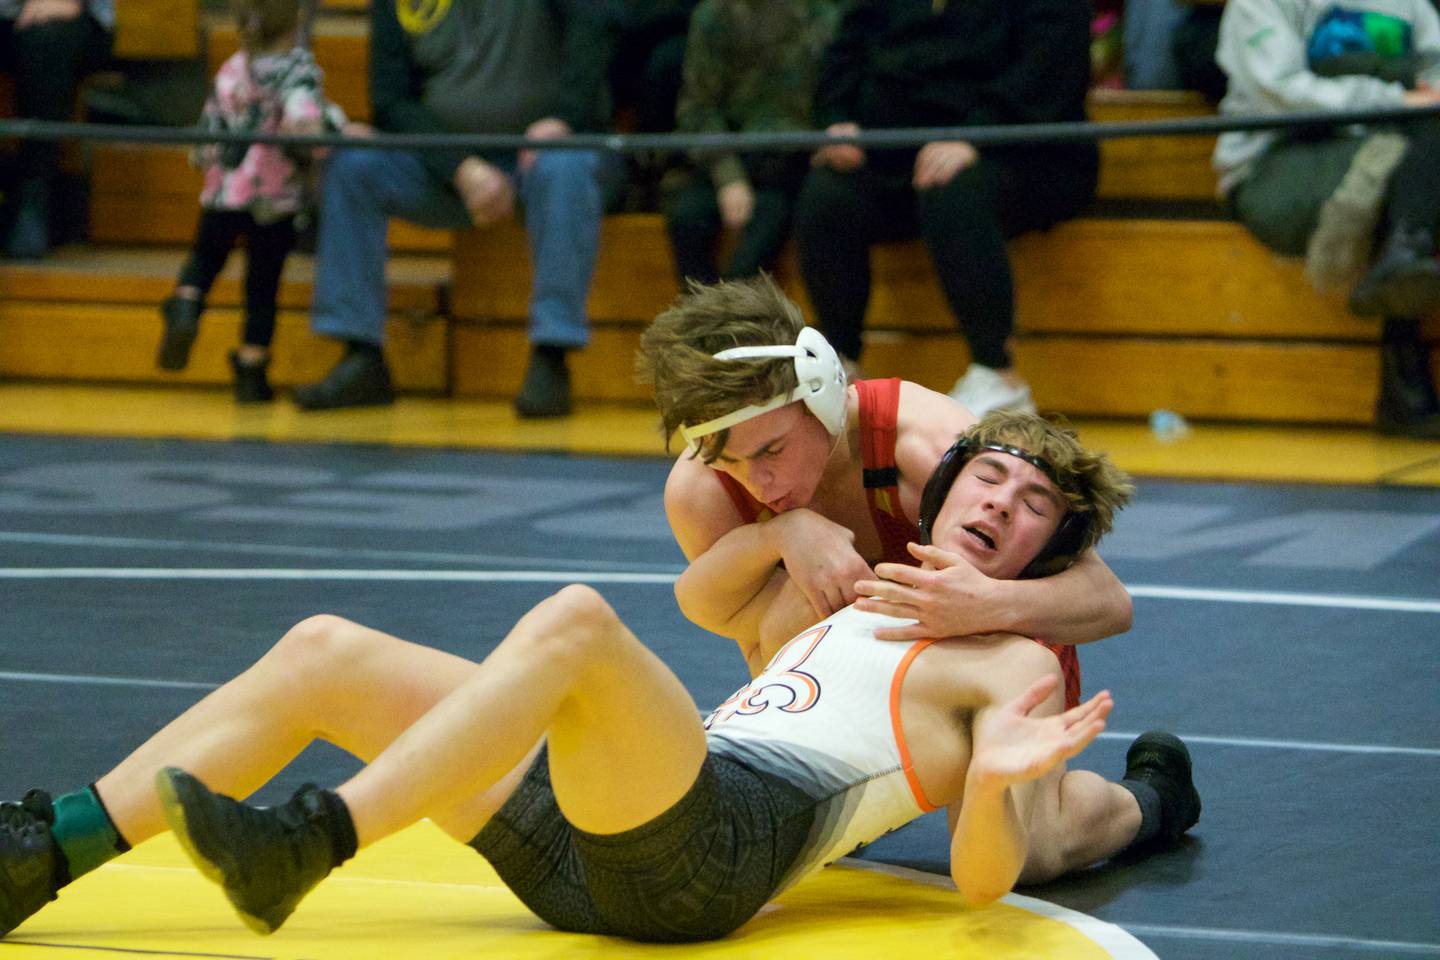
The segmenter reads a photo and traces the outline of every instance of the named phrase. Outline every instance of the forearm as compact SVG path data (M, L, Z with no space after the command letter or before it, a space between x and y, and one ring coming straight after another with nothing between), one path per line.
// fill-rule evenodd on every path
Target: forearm
M1053 576L1032 580L1004 581L1002 587L1009 600L1004 606L1012 612L1012 622L997 624L995 628L1055 643L1073 645L1088 643L1127 631L1131 626L1133 610L1130 596L1118 579L1093 550L1086 553L1070 568Z
M1028 847L1027 832L1020 819L1012 792L1007 786L977 782L974 777L967 779L964 796L951 838L950 864L952 878L967 905L983 906L1001 898L1012 889L1024 865Z
M693 560L677 580L675 587L676 600L686 617L700 627L736 640L744 647L757 645L763 604L758 603L779 567L781 555L762 524L751 523L729 531Z
M768 596L759 622L758 637L758 658L762 667L787 643L797 635L816 624L818 617L814 608L786 572L780 569L772 580L773 594Z

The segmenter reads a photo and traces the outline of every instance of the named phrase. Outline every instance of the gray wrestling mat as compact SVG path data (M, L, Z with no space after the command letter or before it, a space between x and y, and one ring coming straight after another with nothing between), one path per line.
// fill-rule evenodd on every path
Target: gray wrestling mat
M344 447L56 439L4 435L0 445L0 712L5 738L0 796L15 798L32 785L63 792L89 783L169 718L260 656L294 621L328 611L473 658L482 657L524 610L566 581L588 579L679 674L702 706L721 700L743 681L743 667L728 643L688 625L675 607L670 586L683 561L665 526L660 495L668 464L658 461ZM1122 925L1164 958L1440 957L1440 647L1440 495L1431 490L1147 482L1102 552L1137 597L1134 630L1081 651L1086 690L1110 687L1118 701L1109 732L1076 763L1117 777L1132 736L1153 726L1176 731L1190 742L1204 804L1203 818L1187 844L1135 864L1109 864L1026 893ZM945 873L944 823L935 814L870 846L866 858ZM277 797L307 778L332 783L353 771L354 761L332 749L314 749L263 796Z

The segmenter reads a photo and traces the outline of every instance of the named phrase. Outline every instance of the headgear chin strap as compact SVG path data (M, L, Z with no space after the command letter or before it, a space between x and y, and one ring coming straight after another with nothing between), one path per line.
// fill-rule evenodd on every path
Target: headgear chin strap
M1017 457L1033 465L1058 486L1062 487L1054 467L1047 461L1018 447L1002 444L980 444L963 435L945 453L927 482L922 495L918 521L922 544L931 544L934 524L951 488L966 464L982 451L991 450ZM1016 579L1030 579L1049 576L1066 568L1076 559L1089 534L1093 513L1068 509L1050 539L1031 562L1017 575Z
M798 384L793 390L694 426L682 425L679 431L688 445L697 446L700 439L801 399L833 437L843 432L846 418L846 376L838 355L821 333L812 327L803 327L792 345L750 346L730 348L713 355L716 360L730 360L776 358L793 358Z

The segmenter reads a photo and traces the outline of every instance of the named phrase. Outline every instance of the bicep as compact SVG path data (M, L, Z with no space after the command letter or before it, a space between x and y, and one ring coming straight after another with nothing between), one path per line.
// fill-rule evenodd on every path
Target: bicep
M678 545L688 560L692 562L708 550L725 534L745 524L745 519L740 514L708 467L700 466L697 472L691 461L677 461L667 481L664 492L664 504L667 520Z

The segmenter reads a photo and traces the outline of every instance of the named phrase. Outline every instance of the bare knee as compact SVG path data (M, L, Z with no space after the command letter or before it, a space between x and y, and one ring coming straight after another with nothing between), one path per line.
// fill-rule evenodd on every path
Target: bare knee
M334 682L344 683L347 669L362 663L383 635L344 618L327 614L307 617L287 631L257 665L257 669L269 669L310 691L317 691Z
M564 588L538 605L527 617L527 629L523 635L524 641L538 648L537 653L558 662L586 663L605 658L615 643L625 632L618 616L599 592L588 586L576 584Z

